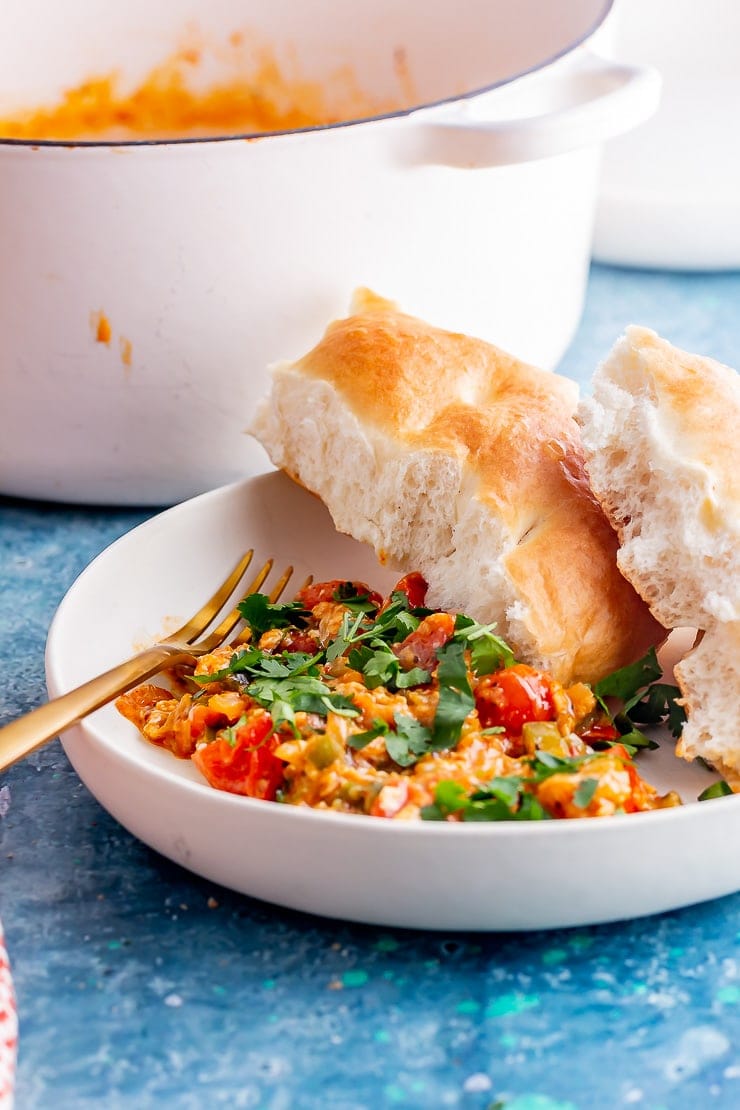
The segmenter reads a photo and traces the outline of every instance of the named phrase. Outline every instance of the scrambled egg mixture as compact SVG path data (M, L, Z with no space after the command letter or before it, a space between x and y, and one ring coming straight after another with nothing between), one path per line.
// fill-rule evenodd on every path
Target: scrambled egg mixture
M470 617L426 608L426 583L419 574L409 574L385 600L363 583L336 580L306 586L291 604L273 604L261 593L246 597L240 607L246 626L237 643L221 648L173 674L172 689L146 683L118 699L118 708L148 740L190 760L215 789L288 804L402 820L517 820L598 817L681 804L676 794L661 797L639 774L633 762L635 730L617 726L602 700L584 683L565 688L548 675L516 661L508 645Z

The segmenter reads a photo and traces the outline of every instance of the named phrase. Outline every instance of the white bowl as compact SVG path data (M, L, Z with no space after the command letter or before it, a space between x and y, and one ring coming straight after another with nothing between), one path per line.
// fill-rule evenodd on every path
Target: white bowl
M695 803L698 793L713 780L706 770L676 759L671 739L641 761L644 774L661 790L678 789L688 804L682 807L603 819L481 825L394 821L317 811L226 794L208 787L191 764L147 743L113 707L106 707L63 736L65 750L87 787L122 824L156 850L200 875L253 896L296 909L369 923L437 929L523 929L585 924L655 913L740 889L740 797ZM47 679L51 695L60 694L130 654L199 606L243 550L253 545L260 560L272 553L279 567L293 561L298 582L310 570L317 578L348 577L363 579L383 590L393 583L393 575L377 566L372 550L336 533L322 504L275 471L194 499L150 520L120 540L95 560L72 587L54 619L47 647Z

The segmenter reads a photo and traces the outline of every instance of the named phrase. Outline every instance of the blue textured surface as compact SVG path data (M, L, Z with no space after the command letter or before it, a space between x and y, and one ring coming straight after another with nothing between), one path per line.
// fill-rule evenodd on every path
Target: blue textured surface
M606 1110L613 1108L740 1107L740 896L651 919L621 925L526 935L439 935L351 926L284 911L229 893L168 863L129 836L90 798L56 743L0 778L0 906L15 976L22 1025L17 1108L241 1107L373 1110L383 1107L487 1109L501 1099L507 1110ZM53 611L73 579L103 546L150 514L146 511L77 509L0 499L0 723L34 706L43 699L43 645ZM583 382L628 321L651 325L676 343L736 364L740 361L740 274L689 276L627 272L598 267L592 273L584 321L562 368Z

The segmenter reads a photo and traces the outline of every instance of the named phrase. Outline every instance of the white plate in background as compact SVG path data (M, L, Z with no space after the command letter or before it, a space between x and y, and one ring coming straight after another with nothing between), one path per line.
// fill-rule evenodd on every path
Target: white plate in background
M295 909L367 923L435 929L516 930L586 924L650 914L740 890L740 797L731 797L665 810L603 819L494 824L400 822L316 811L236 796L207 787L193 766L144 741L133 726L108 705L64 736L65 749L81 778L106 809L142 841L196 873L240 892ZM282 475L272 471L185 502L139 526L104 551L73 584L54 618L47 645L47 677L51 695L59 695L127 655L197 609L246 547L255 547L258 559L273 555L278 568L293 562L298 583L309 570L316 578L355 577L386 590L397 576L379 568L372 550L336 533L324 505ZM670 738L657 753L645 753L642 770L660 789L678 789L689 804L711 780L706 771L676 759Z
M593 253L597 260L624 265L693 270L740 268L740 131L736 117L740 94L740 5L714 0L620 0L609 19L602 42L603 50L623 62L655 65L663 77L663 95L657 114L633 131L609 142L605 149L596 220Z

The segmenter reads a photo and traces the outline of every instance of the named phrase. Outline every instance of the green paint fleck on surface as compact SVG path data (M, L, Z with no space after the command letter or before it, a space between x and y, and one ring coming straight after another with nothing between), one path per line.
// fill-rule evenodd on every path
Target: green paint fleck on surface
M504 1048L511 1049L515 1048L518 1044L518 1037L510 1033L503 1033L500 1038L500 1043Z
M648 986L643 982L635 982L631 987L632 993L642 995L648 991Z
M363 987L367 982L369 977L367 972L360 969L346 971L340 979L345 987Z
M415 1093L420 1093L424 1091L426 1086L424 1082L419 1079L415 1079L410 1083L411 1090Z
M487 1005L485 1012L485 1017L499 1017L517 1014L539 1005L539 998L535 995L525 995L517 992L502 995Z
M546 965L550 966L562 963L567 960L568 954L565 949L553 948L545 951L542 955L542 962Z
M388 1100L392 1102L404 1102L406 1098L406 1094L402 1088L395 1084L391 1084L384 1087L384 1092Z
M429 959L424 962L424 966L426 969L433 970L439 966L439 960L435 959Z
M226 988L221 985L213 985L212 989L213 993L217 995L222 996L226 994Z
M374 1040L378 1043L385 1044L390 1043L391 1037L388 1031L384 1029L380 1029L375 1031L374 1036Z
M382 977L387 980L391 980L395 977L395 973L391 970L386 970L382 973Z
M269 978L262 981L262 985L263 989L267 990L271 990L275 988L276 983L274 979Z
M720 1002L726 1004L737 1004L740 1000L740 987L732 985L728 985L719 989L716 994L716 999Z
M472 999L465 999L458 1003L455 1008L457 1013L462 1014L476 1014L480 1009L480 1004L476 1001Z
M574 951L579 952L584 951L592 946L594 942L594 938L592 936L585 934L576 934L569 938L567 943Z
M390 936L383 936L378 939L375 945L376 950L382 952L393 952L399 948L399 942L394 938Z
M109 942L107 946L109 950L115 950L121 948L121 942L113 940Z

